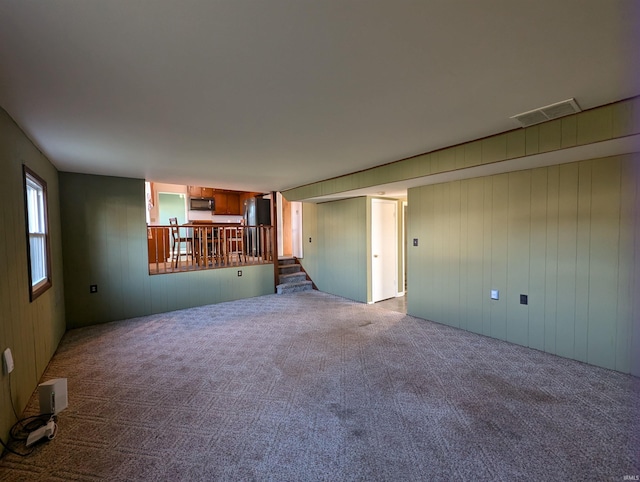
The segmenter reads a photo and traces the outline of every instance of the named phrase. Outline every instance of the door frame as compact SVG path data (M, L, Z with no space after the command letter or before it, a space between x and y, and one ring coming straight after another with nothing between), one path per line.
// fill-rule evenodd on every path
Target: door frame
M370 198L371 214L371 228L369 233L371 250L370 257L371 268L370 272L371 292L371 303L398 296L398 206L397 200L391 199ZM379 253L374 253L374 234L376 230L375 224L377 221L374 215L374 204L388 204L393 205L393 227L391 231L393 240L389 252L383 253L387 256L393 258L393 273L392 277L394 281L393 294L387 298L376 299L374 295L375 291L376 275L374 268L374 257ZM391 274L391 268L387 268L390 272L386 274Z

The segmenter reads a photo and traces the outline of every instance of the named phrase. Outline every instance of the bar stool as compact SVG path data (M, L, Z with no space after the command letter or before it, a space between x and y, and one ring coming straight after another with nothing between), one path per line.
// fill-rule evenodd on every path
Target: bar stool
M237 256L238 263L241 263L244 257L244 263L246 263L246 253L244 247L244 220L241 220L240 226L236 227L225 227L226 235L226 246L227 248L226 257L229 263L232 261L233 254Z
M172 239L171 256L174 268L177 268L179 264L180 258L183 255L181 245L183 242L185 245L185 261L188 261L188 257L191 256L193 262L193 253L192 238L186 237L181 237L176 217L171 217L169 221L171 228Z

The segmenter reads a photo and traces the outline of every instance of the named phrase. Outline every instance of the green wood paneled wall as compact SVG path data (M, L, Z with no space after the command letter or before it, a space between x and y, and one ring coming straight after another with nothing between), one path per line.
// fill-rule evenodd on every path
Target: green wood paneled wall
M296 201L399 181L427 176L438 173L552 151L640 133L640 98L633 98L523 129L518 129L494 136L401 160L359 172L290 189L282 193L288 201Z
M144 208L144 180L68 173L60 173L63 252L65 271L65 289L67 324L71 328L196 306L274 293L273 265L246 266L242 268L243 276L237 277L237 269L227 269L149 276L147 262L147 239ZM90 284L98 284L98 294L89 294Z
M303 232L304 256L300 261L311 278L321 290L366 303L371 300L371 244L370 237L371 197L363 197L344 201L337 201L329 203L303 203ZM403 203L397 201L398 224L390 228L397 230L399 247L402 241L403 234L400 219L402 215ZM398 249L398 291L404 291L404 283L402 267L402 250ZM334 252L343 250L339 246L350 246L345 252ZM339 291L341 286L347 287L344 292ZM332 228L335 226L341 226L337 231ZM335 278L340 278L338 283Z
M638 170L640 153L599 159L409 189L408 238L419 238L419 247L408 246L408 312L415 316L608 368L639 375L637 361L633 354L640 352L638 314L634 309L634 294L638 291L637 246L638 232L637 205L640 194ZM500 300L490 300L490 289L500 290ZM520 294L528 294L529 305L520 304Z
M15 365L14 371L8 376L0 369L0 435L5 441L10 427L15 421L10 400L10 390L13 395L13 401L19 413L23 410L65 331L62 249L60 220L58 174L54 167L29 140L4 110L0 108L0 163L2 170L0 181L0 270L0 344L0 352L11 347ZM24 163L47 182L51 257L52 265L52 287L33 302L29 302L25 220L22 169Z
M313 281L316 282L320 274L318 269L319 261L319 248L318 226L317 217L318 205L313 203L302 203L302 210L303 257L300 261L305 270Z
M321 291L363 302L367 302L367 198L361 197L315 205L307 203L303 203L303 223L304 257L301 261L305 269Z
M638 160L629 155L612 159L582 162L410 189L408 213L407 256L409 307L412 314L553 353L626 372L640 374L640 329L631 321L640 319L640 297L633 296L640 277L640 266L635 255L640 238L640 196L638 192ZM640 133L640 98L633 98L528 128L513 131L336 178L288 190L282 194L289 200L299 200L552 151ZM329 278L322 254L316 250L305 262ZM312 226L319 225L318 206L305 204L303 226L312 212ZM490 301L488 293L496 287L502 290L500 302ZM519 293L530 295L529 306L519 304ZM517 293L518 297L504 298L504 288ZM413 248L410 241L418 236L420 248ZM322 243L323 231L319 229L318 242ZM360 275L366 279L365 265Z

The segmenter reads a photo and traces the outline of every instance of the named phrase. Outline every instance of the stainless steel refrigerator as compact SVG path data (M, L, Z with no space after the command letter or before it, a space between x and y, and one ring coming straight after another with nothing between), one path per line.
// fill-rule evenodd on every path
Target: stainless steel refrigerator
M271 200L260 197L254 197L246 200L244 204L244 220L246 228L246 234L245 245L247 248L247 254L254 256L259 256L263 255L263 249L260 245L260 234L257 227L261 225L271 226Z

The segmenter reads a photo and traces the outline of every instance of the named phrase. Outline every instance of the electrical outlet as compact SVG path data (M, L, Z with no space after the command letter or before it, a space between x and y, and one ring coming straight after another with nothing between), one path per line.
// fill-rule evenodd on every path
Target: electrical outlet
M413 238L413 246L416 247L418 246L418 238Z
M242 276L242 270L238 270L237 272L237 276L240 277Z
M95 284L91 285L90 286L90 293L97 293L98 291L98 286Z
M12 356L11 350L12 349L8 348L4 351L3 355L5 371L6 375L12 372L14 368L14 362Z

